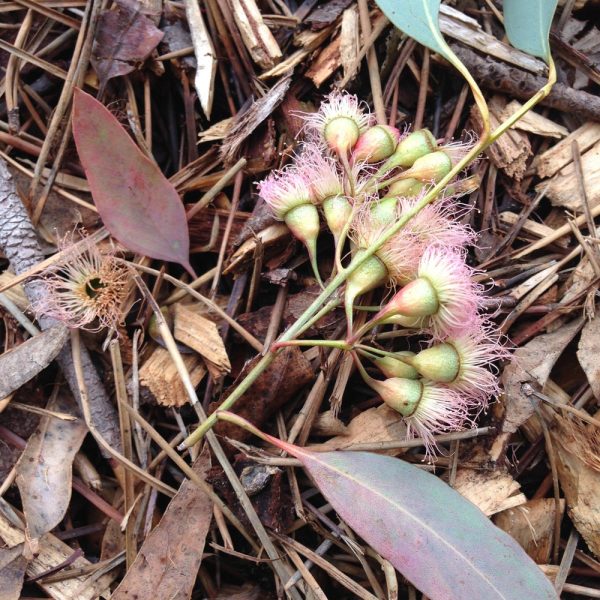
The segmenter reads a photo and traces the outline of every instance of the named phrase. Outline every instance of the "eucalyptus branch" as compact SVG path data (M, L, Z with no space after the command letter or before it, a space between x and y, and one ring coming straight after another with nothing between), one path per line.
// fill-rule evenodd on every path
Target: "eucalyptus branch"
M475 101L482 115L484 127L479 140L453 167L450 171L392 225L388 228L377 241L353 258L348 266L339 268L338 272L325 287L321 293L290 328L285 331L233 392L222 402L220 409L226 411L233 407L237 401L251 386L273 361L281 346L294 339L304 331L327 301L349 277L356 270L375 254L412 219L424 208L438 197L449 183L501 135L549 93L556 79L556 73L553 62L549 60L549 79L546 85L504 123L490 135L489 128L489 119L487 105L478 87L470 75L464 73L465 67L457 67L467 79L474 94ZM183 449L197 443L215 424L217 417L213 413L178 447Z

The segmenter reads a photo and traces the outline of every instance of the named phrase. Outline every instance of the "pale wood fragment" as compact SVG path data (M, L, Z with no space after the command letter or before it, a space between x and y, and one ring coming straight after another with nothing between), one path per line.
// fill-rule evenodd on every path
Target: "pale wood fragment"
M580 182L573 162L571 162L555 174L550 181L543 181L536 186L537 191L545 190L547 196L554 206L560 206L573 211L582 212L584 209ZM596 206L600 203L600 142L599 140L581 156L581 166L590 209Z
M568 129L543 116L536 112L530 110L514 124L513 128L546 137L551 137L560 139L570 134ZM503 117L505 121L516 112L522 108L522 104L516 100L512 100L505 108L503 112Z
M343 68L344 79L351 79L358 71L358 57L360 49L360 42L359 16L356 5L343 11L340 38L340 61Z
M439 23L441 32L447 36L455 39L477 50L536 74L543 74L547 70L544 62L501 41L494 36L485 32L476 20L443 3L440 8L440 16Z
M589 121L580 127L558 143L537 157L535 161L538 176L542 178L546 178L551 176L561 169L573 162L572 145L573 141L577 141L580 153L583 154L590 148L600 140L600 123L597 123Z
M202 108L207 118L210 119L213 101L214 83L217 67L216 55L212 43L210 35L207 29L200 11L198 0L185 0L185 6L187 19L197 64L196 72L194 83L200 102Z
M282 58L282 53L277 42L269 29L265 24L261 13L254 0L229 0L232 6L234 18L241 34L243 41L255 63L264 69L269 69L274 67Z
M319 56L311 66L306 73L306 77L312 80L316 87L320 87L326 80L330 78L339 67L341 58L340 54L341 38L338 36L320 52Z
M110 585L117 575L117 570L99 577L96 581L92 580L93 575L76 577L51 583L38 582L42 589L55 600L91 600L107 593ZM48 533L39 539L39 552L28 564L26 570L27 575L31 577L44 573L68 559L75 550L50 533ZM25 532L13 523L0 510L0 537L10 549L25 542ZM83 557L79 557L69 567L76 568L89 567L92 563Z
M158 403L165 406L182 406L188 402L188 396L178 374L177 369L168 351L161 347L156 347L140 369L139 374L140 385L148 390ZM183 354L182 359L190 375L192 383L195 387L199 384L206 373L206 368L199 357L195 354Z
M224 344L217 327L214 322L202 316L186 305L178 303L173 306L174 326L174 336L176 340L193 349L205 359L212 375L218 374L220 376L231 371L231 365ZM218 373L211 372L213 365Z
M598 491L600 487L600 433L596 427L581 425L570 419L555 415L557 429L551 429L551 434L557 458L557 465L560 484L566 498L568 512L575 526L586 542L589 548L596 556L600 558L600 495Z
M261 80L284 75L299 64L312 52L320 46L328 38L332 31L333 27L328 27L316 32L310 31L304 31L294 40L294 44L300 48L291 54L277 65L259 76Z
M453 487L462 495L480 508L488 516L496 513L526 503L526 496L519 492L520 484L509 474L501 470L487 471L478 471L471 469L458 469Z
M20 310L24 312L29 308L30 304L21 284L16 284L3 292ZM0 274L0 287L4 287L6 285L11 283L17 276L9 271L5 271Z
M498 169L502 169L508 176L518 181L522 179L527 168L527 160L532 153L531 146L527 135L514 129L510 129L496 141L485 151L491 161ZM489 102L491 130L495 129L501 124L506 103L505 99L499 96L494 96ZM482 125L479 111L474 107L471 113L471 118L476 124L478 129Z
M530 219L526 219L522 227L522 231L538 238L544 238L547 236L555 234L556 230L555 229L544 224ZM503 211L498 216L500 223L509 226L514 226L520 218L519 215L510 211ZM555 244L566 248L569 244L569 240L565 238L561 238L555 242Z
M359 414L348 424L346 434L334 437L321 444L311 445L311 449L320 451L331 450L341 450L354 444L382 442L407 439L407 433L406 424L401 414L383 404L376 407L371 408ZM403 448L383 451L382 454L397 455L404 453Z
M514 538L537 564L547 564L550 560L550 554L553 544L556 504L554 498L540 498L529 501L518 507L508 509L499 513L494 516L494 523ZM565 501L561 499L560 503L561 519L565 506Z

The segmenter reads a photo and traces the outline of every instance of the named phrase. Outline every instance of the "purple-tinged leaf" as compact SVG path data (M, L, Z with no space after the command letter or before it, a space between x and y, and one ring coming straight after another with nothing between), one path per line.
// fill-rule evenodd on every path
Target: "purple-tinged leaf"
M366 452L313 452L264 435L273 444L299 459L325 497L344 520L416 587L432 600L484 599L489 600L558 600L556 592L548 579L514 539L494 525L477 507L435 476L399 459Z
M102 104L83 91L75 88L73 108L73 133L80 159L86 173L94 201L105 226L116 239L128 249L155 259L177 262L193 273L189 263L189 236L186 215L182 202L173 186L162 173L155 163L143 155L117 120Z

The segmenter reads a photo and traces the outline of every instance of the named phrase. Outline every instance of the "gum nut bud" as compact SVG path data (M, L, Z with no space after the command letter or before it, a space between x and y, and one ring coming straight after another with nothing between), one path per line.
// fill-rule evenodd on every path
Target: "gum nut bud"
M358 139L353 151L353 160L371 163L379 162L389 157L395 151L400 135L399 129L385 125L375 125L364 132Z
M339 155L346 155L352 149L359 139L360 133L360 124L350 117L343 116L339 116L331 119L326 125L323 131L323 136L329 148Z
M429 280L425 278L417 278L410 282L394 295L388 303L380 312L381 317L385 318L398 314L410 317L424 317L436 314L439 309L439 299L435 289Z
M401 315L397 314L398 315L393 315L387 318L382 322L385 324L392 324L399 325L406 328L417 329L427 329L429 325L429 316L421 317L414 317Z
M451 344L445 343L424 350L418 353L412 362L413 365L422 376L435 382L444 383L450 383L456 379L460 370L460 357L456 349Z
M397 218L397 210L398 198L394 197L385 197L371 205L371 217L374 226L380 226L390 224L395 222Z
M408 379L419 379L419 373L414 367L400 359L392 356L385 356L375 359L374 363L386 377L396 377ZM414 353L406 351L407 352L397 352L396 355L404 357L407 359L412 359L415 355Z
M386 281L389 275L388 271L382 261L375 256L370 256L356 269L349 275L346 286L344 303L348 322L352 323L352 315L355 298L377 287ZM364 254L365 250L358 250L355 256L355 260Z
M437 150L437 142L434 136L428 129L423 129L413 132L400 141L392 155L385 164L391 167L401 167L408 168L412 166L417 159Z
M450 172L453 166L451 157L445 151L436 151L417 159L411 168L405 172L405 175L419 180L423 182L438 182Z
M308 246L312 242L317 239L320 229L319 215L317 208L312 204L302 204L293 208L284 215L284 220L294 236Z
M423 383L419 380L394 377L382 381L378 381L376 386L373 386L376 392L379 394L386 405L395 410L405 417L409 417L416 411L423 394Z
M328 226L333 235L337 239L346 225L350 218L352 213L352 206L346 197L339 195L327 198L322 204L325 217Z
M389 187L386 196L397 196L407 198L413 198L418 196L426 186L426 184L414 178L407 178L398 180L392 183Z

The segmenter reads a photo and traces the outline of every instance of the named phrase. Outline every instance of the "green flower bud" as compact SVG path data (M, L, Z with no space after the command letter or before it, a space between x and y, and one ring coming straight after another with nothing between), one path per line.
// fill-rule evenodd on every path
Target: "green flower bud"
M339 116L331 119L325 126L323 132L323 136L329 148L340 155L347 154L356 144L360 136L360 126L354 119L344 116Z
M322 202L323 210L327 224L334 237L336 242L351 216L352 212L352 206L346 197L339 195L327 198Z
M353 160L371 163L379 162L389 157L395 151L400 135L399 129L385 125L375 125L364 132L358 139L353 151Z
M422 182L430 183L433 182L437 183L451 171L453 163L450 155L442 150L440 150L426 155L416 160L411 168L403 173L403 179L408 177L416 179Z
M415 161L421 157L433 152L437 149L437 142L432 133L427 129L423 129L413 132L400 141L394 152L385 163L385 167L389 169L397 167L409 168L413 165Z
M445 383L449 383L455 380L459 373L460 369L460 356L456 349L451 344L445 343L424 350L418 353L413 360L412 363L416 370L424 377L436 382Z
M426 184L414 178L407 178L398 180L392 183L389 187L386 196L398 196L408 198L413 198L418 196L426 186Z
M351 327L354 302L357 297L377 287L386 281L389 274L387 269L380 259L375 256L372 256L367 259L355 270L348 276L344 298L347 320ZM355 259L366 251L361 249L355 254Z
M397 218L397 209L398 199L395 197L386 197L372 204L371 209L372 222L374 226L391 224L395 222Z
M386 405L395 410L405 417L409 417L416 411L423 394L423 383L419 380L408 379L402 378L395 377L380 381L376 381L370 385L379 394Z
M428 279L420 277L412 281L395 294L388 304L381 310L380 314L382 318L387 318L391 316L399 314L408 317L425 317L436 314L439 309L439 300L438 295L433 285Z
M397 352L398 359L390 355L377 358L373 362L386 377L396 377L408 379L419 379L419 372L412 366L403 361L400 357L402 357L406 360L412 359L415 355L414 353L406 351L401 352Z
M293 208L286 213L284 217L284 221L290 229L293 235L302 242L306 246L309 256L310 262L317 280L321 283L317 262L317 240L320 230L320 223L318 209L312 204L301 204Z

